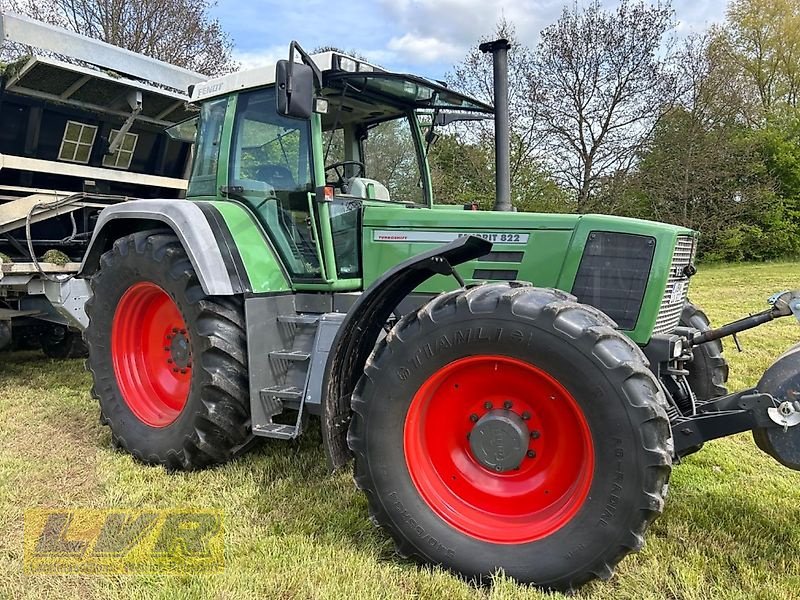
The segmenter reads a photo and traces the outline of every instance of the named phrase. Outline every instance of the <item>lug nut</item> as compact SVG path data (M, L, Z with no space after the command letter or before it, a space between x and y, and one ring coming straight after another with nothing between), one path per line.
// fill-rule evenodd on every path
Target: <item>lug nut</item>
M529 412L525 411L526 412L523 412L521 416L523 420L529 420L531 416Z
M180 370L181 375L182 374L186 374L187 373L187 369L184 368Z
M182 334L186 334L187 332L187 330L185 329L181 329L180 332Z
M479 418L477 414L471 414L469 418L473 423L478 421L479 419Z
M508 401L505 401L503 405L506 410L508 410L512 408L513 404L511 401L507 400Z
M526 454L528 458L532 458L531 459L536 457L536 452L533 450L528 450Z
M488 410L492 409L493 406L492 403L487 401L483 405L486 410Z
M176 328L172 328L172 333L175 334L179 332L180 331Z
M172 358L168 358L167 361L167 363L171 364L172 362L173 364L173 360Z
M163 351L168 351L171 349L167 346L166 345L163 349L165 350Z
M534 430L530 432L530 437L533 439L537 439L540 437L540 433L538 430Z
M173 372L177 372L175 373L179 372L179 370L176 366L174 369L173 367Z

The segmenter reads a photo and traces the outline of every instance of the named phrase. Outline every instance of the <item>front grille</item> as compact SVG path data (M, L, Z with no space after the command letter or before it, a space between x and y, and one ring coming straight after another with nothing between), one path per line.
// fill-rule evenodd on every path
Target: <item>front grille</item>
M688 278L684 272L685 267L691 263L694 259L696 249L694 238L690 236L679 236L675 247L666 288L652 334L660 334L671 333L678 325L688 292ZM679 285L681 289L675 290Z
M648 280L655 248L655 241L652 237L612 232L591 232L587 241L572 290L580 302L594 306L604 312L616 322L620 329L633 330L637 322Z

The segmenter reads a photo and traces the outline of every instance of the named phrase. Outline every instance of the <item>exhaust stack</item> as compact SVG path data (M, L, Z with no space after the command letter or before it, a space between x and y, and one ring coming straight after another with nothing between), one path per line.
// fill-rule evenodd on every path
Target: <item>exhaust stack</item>
M495 152L496 174L496 198L494 206L494 211L513 211L510 198L510 127L508 93L508 51L512 45L505 39L499 39L494 41L480 44L479 48L483 53L492 53L493 65L493 77L495 120Z

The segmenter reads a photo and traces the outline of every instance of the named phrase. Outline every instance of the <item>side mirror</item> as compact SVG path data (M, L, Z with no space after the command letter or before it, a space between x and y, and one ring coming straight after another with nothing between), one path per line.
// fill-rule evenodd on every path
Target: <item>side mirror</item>
M312 68L308 65L286 60L279 60L276 66L276 92L277 112L285 116L304 119L310 118L313 113L315 88L314 83L315 74Z

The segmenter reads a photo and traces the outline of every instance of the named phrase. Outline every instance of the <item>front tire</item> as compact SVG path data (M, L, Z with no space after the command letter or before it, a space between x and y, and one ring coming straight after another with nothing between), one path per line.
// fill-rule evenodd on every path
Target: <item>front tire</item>
M671 464L671 434L664 407L666 402L638 347L615 330L609 317L562 292L502 283L443 294L416 312L401 319L372 355L352 397L353 418L347 440L355 455L355 482L367 493L371 516L394 537L399 553L439 564L475 580L489 579L499 568L518 581L561 590L573 589L592 579L610 577L615 565L627 554L642 547L645 528L662 511Z
M205 295L181 242L171 233L141 232L118 239L102 257L100 269L91 279L92 296L85 306L90 320L85 336L89 349L88 365L94 380L93 392L100 405L102 422L111 428L113 443L147 464L160 464L172 470L191 470L226 462L247 448L252 438L248 397L247 351L242 299L238 297L218 297Z
M693 360L688 366L689 373L686 378L688 383L698 400L707 401L728 394L726 386L729 372L729 367L723 355L723 346L721 340L714 340L693 348ZM701 332L711 329L710 321L704 312L697 306L686 300L680 319L680 325L693 328Z

